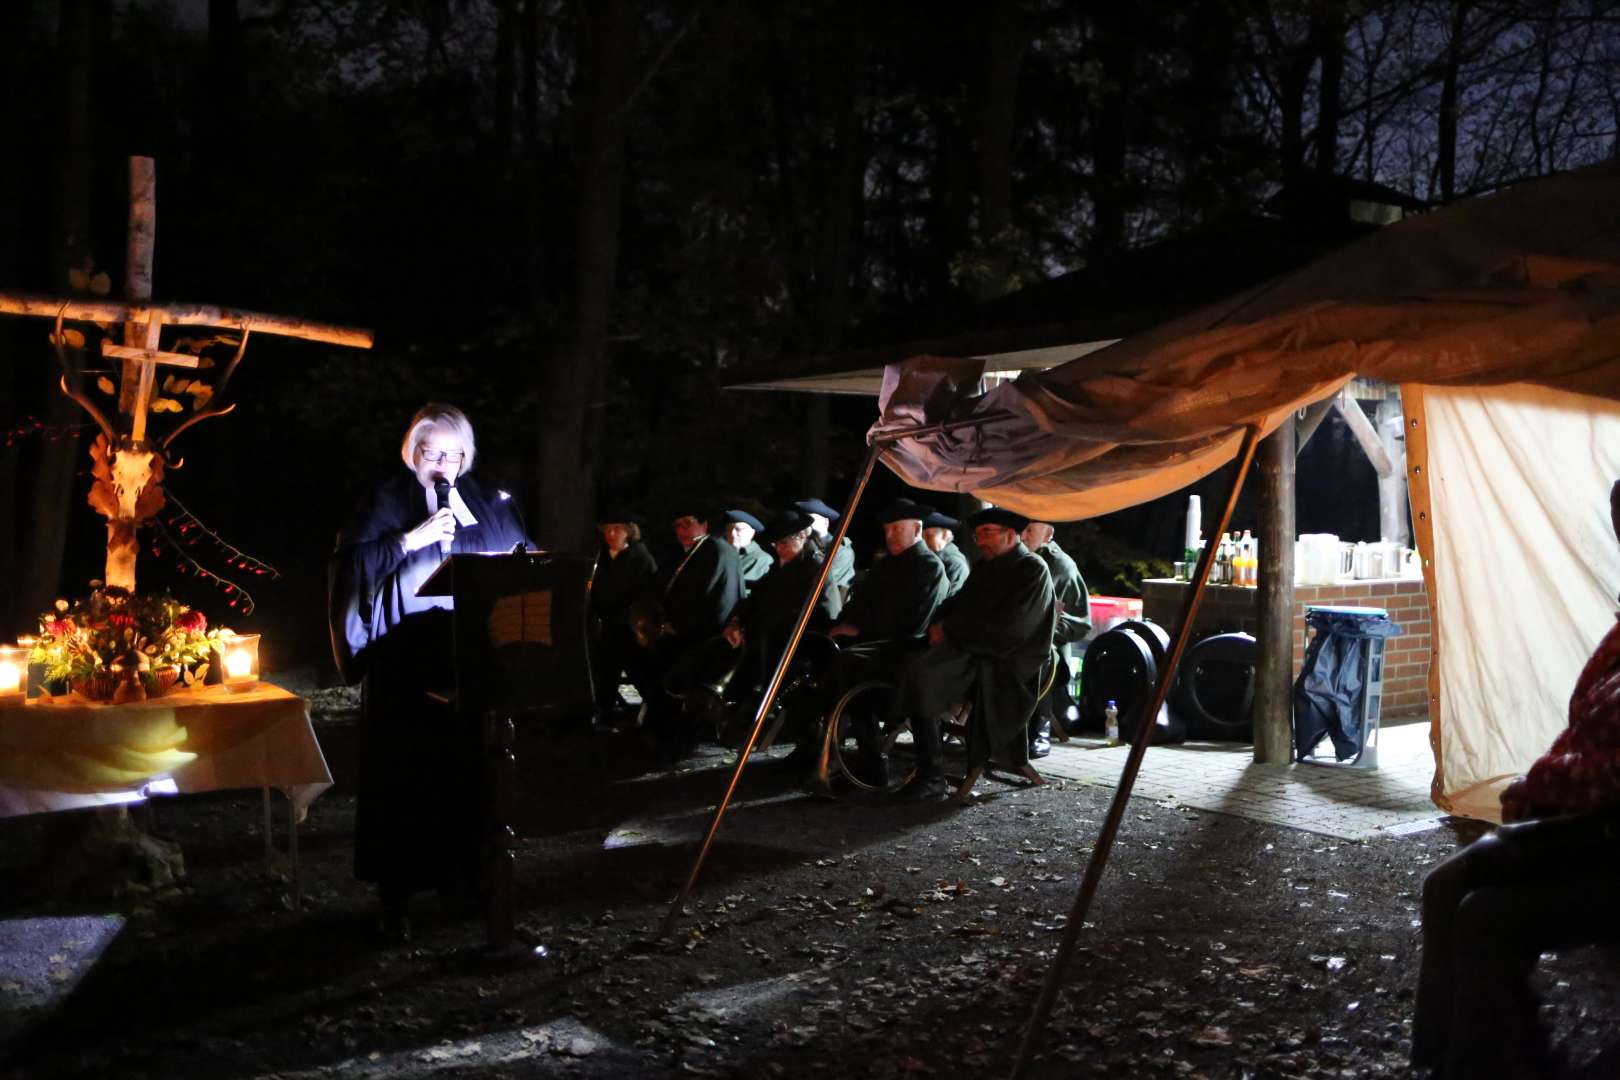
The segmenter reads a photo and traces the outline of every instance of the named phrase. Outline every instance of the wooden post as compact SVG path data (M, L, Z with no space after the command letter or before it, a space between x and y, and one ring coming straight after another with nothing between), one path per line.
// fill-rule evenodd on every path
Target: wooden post
M1259 610L1258 655L1254 704L1254 759L1257 763L1290 764L1294 757L1291 725L1294 591L1294 544L1296 533L1296 429L1292 415L1259 447L1260 493L1259 565L1257 606Z
M132 309L151 300L155 241L155 164L154 159L136 156L129 159L130 195L126 249L125 297ZM141 371L139 363L126 359L123 364L118 411L134 417ZM147 342L147 331L152 324L135 317L133 310L124 327L124 343L127 347L156 349L156 342Z

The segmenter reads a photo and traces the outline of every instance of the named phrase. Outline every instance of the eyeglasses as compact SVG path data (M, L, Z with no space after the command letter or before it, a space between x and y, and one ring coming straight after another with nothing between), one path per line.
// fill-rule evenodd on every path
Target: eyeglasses
M460 451L449 452L424 448L418 449L424 461L435 464L448 461L453 464L460 464L465 458L464 452Z

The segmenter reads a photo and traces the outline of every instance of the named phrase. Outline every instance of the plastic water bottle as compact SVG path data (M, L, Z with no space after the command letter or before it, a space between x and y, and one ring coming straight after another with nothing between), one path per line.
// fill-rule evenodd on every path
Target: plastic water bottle
M1108 699L1104 710L1105 720L1105 734L1108 745L1115 746L1120 744L1118 718L1119 712L1116 702Z

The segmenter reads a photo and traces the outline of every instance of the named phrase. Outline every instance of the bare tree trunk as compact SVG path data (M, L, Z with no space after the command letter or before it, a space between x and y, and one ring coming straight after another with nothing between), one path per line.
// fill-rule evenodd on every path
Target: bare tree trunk
M496 0L497 19L496 24L493 141L498 158L504 162L511 153L513 144L514 100L516 89L518 24L520 0ZM526 54L525 60L533 61Z
M1336 168L1339 129L1342 112L1341 92L1345 47L1345 26L1344 9L1339 3L1330 2L1319 8L1313 20L1313 32L1321 66L1318 101L1318 120L1315 136L1315 171L1322 176L1332 175Z
M1107 5L1092 18L1097 31L1093 43L1104 76L1095 118L1092 151L1094 170L1092 193L1094 216L1091 250L1101 263L1124 248L1126 235L1125 219L1128 212L1126 162L1129 135L1127 119L1134 62L1129 6Z
M1458 87L1459 74L1468 7L1467 0L1455 0L1450 36L1448 41L1439 107L1437 152L1441 201L1450 203L1456 196L1456 170Z
M541 496L538 530L545 545L568 548L586 544L594 519L595 463L585 454L595 389L601 384L607 361L604 349L618 260L624 180L627 76L632 26L628 0L592 0L581 4L577 13L581 36L575 102L578 202L575 252L577 275L573 333L569 345L552 359L542 391L539 479Z
M1016 115L1019 62L1025 45L1026 33L1021 7L1014 3L990 4L986 10L986 40L979 106L974 114L974 144L979 200L979 229L981 241L992 244L1012 223L1012 198L1010 157Z
M91 249L90 191L92 174L91 109L95 18L93 0L63 0L58 31L59 114L52 164L55 199L52 206L51 278L54 289L73 292L68 271L87 267ZM79 463L80 441L74 428L81 419L77 406L63 394L49 394L41 419L48 427L65 430L63 436L45 442L32 477L34 488L24 545L21 606L25 612L43 611L58 595L67 529ZM66 350L71 359L76 350Z

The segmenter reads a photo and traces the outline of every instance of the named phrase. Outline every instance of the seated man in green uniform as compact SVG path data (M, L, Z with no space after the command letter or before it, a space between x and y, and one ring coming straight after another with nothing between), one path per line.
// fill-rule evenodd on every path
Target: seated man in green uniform
M724 629L726 640L734 647L746 650L733 684L743 691L743 698L756 694L776 663L805 601L820 575L822 565L807 553L810 533L809 516L789 510L776 519L761 535L776 550L776 566L755 584ZM820 595L806 630L825 633L840 612L841 604L829 581Z
M1088 590L1075 562L1057 543L1053 523L1032 520L1021 533L1025 545L1045 562L1053 580L1058 613L1053 642L1058 649L1062 667L1053 682L1051 690L1041 701L1029 728L1029 755L1033 760L1050 754L1050 738L1055 710L1061 708L1060 725L1069 716L1068 707L1074 703L1068 689L1069 662L1073 646L1084 639L1091 627Z
M910 657L902 668L895 699L898 716L909 717L918 757L918 773L899 795L912 800L944 798L947 793L939 715L963 700L972 705L967 754L969 770L983 765L994 753L1010 766L1027 764L1026 724L1036 705L1037 679L1050 654L1056 611L1051 577L1044 563L1024 546L1019 535L1028 520L1010 511L991 507L970 517L980 557L962 590L941 608L942 616L928 628L929 648Z
M745 595L750 586L769 572L774 564L772 557L755 540L756 535L763 533L765 527L756 516L739 509L733 509L722 512L721 535L738 550Z
M961 522L934 509L923 520L923 540L930 550L940 559L947 576L947 596L953 596L960 591L968 576L970 568L967 558L954 542L954 530L961 526Z
M840 600L846 598L856 572L854 550L847 536L834 552L827 551L831 544L830 524L839 520L842 515L819 498L806 498L795 501L792 505L792 509L807 516L811 523L811 541L814 550L821 559L832 558L833 566L830 582L837 591Z

